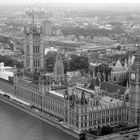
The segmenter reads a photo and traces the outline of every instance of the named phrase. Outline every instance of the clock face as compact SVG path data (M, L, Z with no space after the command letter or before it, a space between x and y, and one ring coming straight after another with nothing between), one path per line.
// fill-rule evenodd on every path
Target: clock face
M131 79L134 80L135 80L135 74L133 72L131 75Z

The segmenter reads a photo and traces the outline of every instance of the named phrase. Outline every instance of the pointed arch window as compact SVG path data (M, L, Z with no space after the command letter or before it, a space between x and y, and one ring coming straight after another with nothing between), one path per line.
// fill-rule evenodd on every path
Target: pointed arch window
M114 81L116 81L116 77L114 77Z

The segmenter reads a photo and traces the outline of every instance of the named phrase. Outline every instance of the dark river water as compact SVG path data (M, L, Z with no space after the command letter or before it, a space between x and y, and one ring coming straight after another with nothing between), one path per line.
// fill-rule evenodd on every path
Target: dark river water
M0 101L0 140L76 140L75 138L65 133L60 130L49 125L23 112L4 103Z

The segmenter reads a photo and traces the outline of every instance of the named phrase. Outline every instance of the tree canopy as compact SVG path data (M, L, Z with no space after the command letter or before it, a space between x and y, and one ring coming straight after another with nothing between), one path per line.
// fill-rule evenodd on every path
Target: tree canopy
M87 70L89 66L88 58L83 56L81 56L73 55L71 58L71 60L66 59L62 58L64 66L64 73L66 74L67 71L71 71L82 70ZM55 60L57 52L49 51L51 52L48 52L45 58L45 62L46 70L49 72L53 72L54 64L55 64Z
M0 56L0 62L4 62L5 66L9 66L13 67L15 64L18 68L22 68L23 67L23 63L18 61L18 60L13 59L8 56Z
M104 72L106 72L104 73L108 75L111 71L111 69L108 64L100 64L98 67L97 65L95 69L96 75L98 71L102 73L101 74Z
M101 74L101 80L103 81L104 80L108 81L108 75L110 74L111 70L111 69L108 64L100 64L100 65L95 67L95 75L97 75L98 70ZM103 74L103 72L105 75L105 80Z
M88 58L87 57L74 55L73 57L72 55L72 59L70 61L70 70L73 71L80 70L84 69L84 70L88 69L89 65Z
M55 60L57 52L53 51L49 51L45 57L45 66L47 71L49 72L53 72L54 64L55 64Z

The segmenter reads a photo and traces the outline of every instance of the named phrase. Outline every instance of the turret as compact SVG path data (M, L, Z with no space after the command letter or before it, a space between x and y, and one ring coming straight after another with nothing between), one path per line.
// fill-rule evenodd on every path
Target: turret
M131 58L129 54L128 61L128 66L130 67L131 62Z
M128 68L127 59L125 59L124 66L124 67L127 72Z
M106 81L106 75L104 71L103 72L103 81Z

